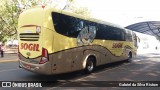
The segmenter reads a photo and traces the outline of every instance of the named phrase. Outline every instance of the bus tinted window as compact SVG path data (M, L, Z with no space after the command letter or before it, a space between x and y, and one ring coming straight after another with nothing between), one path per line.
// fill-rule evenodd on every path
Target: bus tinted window
M80 19L73 17L58 13L52 13L52 16L54 25L56 32L58 32L60 34L67 36L76 38L81 30L84 26L83 24L85 23Z
M126 30L126 41L132 41L132 32L128 30Z
M106 39L107 38L104 30L105 28L105 26L103 25L97 25L98 28L96 36L96 39Z
M98 29L96 37L98 39L110 40L114 40L123 41L125 40L124 34L125 35L123 31L123 30L116 28L101 24L100 24L96 27L98 27Z
M88 27L91 25L91 26L95 26L97 28L96 39L110 40L114 40L123 41L125 40L125 36L124 31L118 28L113 27L101 24L97 24L93 22L89 21L87 21L77 18L73 17L58 13L52 13L52 15L54 26L57 33L58 31L58 33L66 36L71 37L77 38L78 35L83 28Z

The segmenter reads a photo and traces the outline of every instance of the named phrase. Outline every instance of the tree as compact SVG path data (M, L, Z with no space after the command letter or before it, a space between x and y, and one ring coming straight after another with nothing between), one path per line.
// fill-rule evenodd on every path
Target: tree
M90 10L86 7L79 7L79 5L74 1L76 0L67 0L68 4L67 2L63 9L64 10L66 10L74 13L83 15L84 16L90 16L91 18Z
M0 41L5 41L7 40L2 40L6 37L13 38L17 38L17 30L18 18L20 14L23 10L24 9L31 7L37 4L39 0L31 0L33 1L27 0L3 0L2 2L1 0L0 7L1 7L0 10L1 14L0 12L0 28L1 36Z
M17 20L18 16L17 18L17 13L16 13L18 10L16 6L17 2L17 0L11 1L13 0L5 0L1 2L0 7L1 7L0 12L1 12L0 15L0 24L1 22L0 26L0 30L2 38L14 36L16 34L17 30L17 24L18 18Z

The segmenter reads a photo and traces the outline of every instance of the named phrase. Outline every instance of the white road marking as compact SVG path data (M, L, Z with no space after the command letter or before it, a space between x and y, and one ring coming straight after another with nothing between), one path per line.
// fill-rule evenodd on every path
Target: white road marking
M12 69L2 70L0 72L5 72L12 71L20 69L21 68L14 68L16 69Z
M18 62L18 60L0 60L0 63L4 63L11 62Z

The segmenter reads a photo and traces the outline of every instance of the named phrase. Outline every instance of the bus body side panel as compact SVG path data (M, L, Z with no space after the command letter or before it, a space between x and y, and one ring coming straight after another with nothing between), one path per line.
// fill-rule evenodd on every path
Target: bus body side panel
M92 55L93 56L95 56L96 60L96 66L97 66L118 61L126 60L128 58L128 54L131 50L131 53L133 49L131 49L131 47L124 50L122 54L120 56L116 56L109 48L105 47L103 46L105 45L83 45L85 46L75 47L71 48L57 52L52 54L53 58L53 62L52 67L53 65L53 72L51 73L56 74L70 72L84 69L85 67L87 58ZM124 46L129 46L133 43L131 42L126 42L125 41Z
M109 59L111 59L124 60L124 56L120 55L122 56L115 56L110 50L105 47L98 45L85 45L87 46L83 45L85 46L75 47L68 49L57 52L56 52L50 55L53 57L52 68L52 74L57 74L69 72L80 70L84 69L85 67L87 58L92 55L93 56L95 56L96 60L96 66L97 66L113 62L117 62Z
M54 53L52 53L53 57L52 58L52 72L55 73L60 73L71 72L71 68L72 56L73 51L68 49L71 49L69 48L76 47L76 43L73 38L70 38L59 34L55 32L54 33L53 47L52 49Z
M71 65L72 65L71 69L72 71L81 70L83 67L83 60L84 60L86 56L85 57L83 53L84 49L83 47L78 47L80 48L76 48L72 50L73 52L72 56L72 60Z
M55 74L64 73L71 72L71 67L72 55L71 51L63 51L59 52L52 54L52 73Z

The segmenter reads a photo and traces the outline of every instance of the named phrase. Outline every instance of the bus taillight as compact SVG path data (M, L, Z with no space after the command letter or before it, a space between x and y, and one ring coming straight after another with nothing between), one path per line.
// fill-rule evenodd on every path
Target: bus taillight
M48 53L47 49L43 48L42 49L42 54L41 59L39 63L39 64L43 64L49 61L48 54Z

